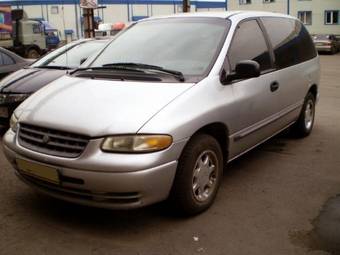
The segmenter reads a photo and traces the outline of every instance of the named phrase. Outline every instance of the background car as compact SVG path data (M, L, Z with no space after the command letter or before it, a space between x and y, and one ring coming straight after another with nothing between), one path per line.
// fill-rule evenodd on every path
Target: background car
M79 67L89 56L93 54L105 45L110 39L82 39L66 45L48 54L27 67L17 71L4 79L0 83L0 128L7 128L9 124L9 119L12 113L17 106L33 93L44 86L62 76L69 70Z
M19 56L12 52L0 47L0 80L4 77L11 73L16 71L29 64L33 62L33 60L27 59L25 59Z
M333 54L337 53L340 49L340 40L338 40L336 36L331 34L319 34L321 35L317 35L313 36L313 39L316 49L321 52L330 52Z

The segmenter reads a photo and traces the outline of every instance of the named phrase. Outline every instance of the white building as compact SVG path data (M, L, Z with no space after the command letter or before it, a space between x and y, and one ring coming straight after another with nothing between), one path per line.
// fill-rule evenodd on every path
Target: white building
M304 22L311 33L331 33L340 35L340 0L191 0L191 11L227 10L256 10L286 13L298 17ZM77 38L82 37L83 32L82 25L82 10L79 6L79 0L0 0L0 5L10 5L14 8L20 8L24 10L29 18L37 18L46 20L54 27L59 30L62 38L65 38L65 33L73 32L73 38ZM163 15L177 13L182 11L182 0L98 0L99 6L104 8L95 9L95 19L104 23L124 22L125 23L137 20L148 16Z
M333 34L340 35L340 0L228 0L228 10L256 10L277 12L289 14L293 16L299 17L301 21L305 24L311 34Z

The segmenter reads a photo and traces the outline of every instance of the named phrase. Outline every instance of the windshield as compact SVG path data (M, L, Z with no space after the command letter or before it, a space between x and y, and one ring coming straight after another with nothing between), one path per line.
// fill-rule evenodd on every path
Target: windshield
M58 49L43 57L30 66L33 67L56 66L60 67L75 68L79 67L82 62L97 51L107 43L107 40L92 40L90 41L86 41L68 44Z
M159 19L139 22L128 29L111 42L91 64L90 67L99 67L110 64L119 63L134 63L152 65L161 67L165 69L178 71L188 76L200 76L205 75L209 71L219 52L222 46L230 25L228 20L217 18L175 18Z

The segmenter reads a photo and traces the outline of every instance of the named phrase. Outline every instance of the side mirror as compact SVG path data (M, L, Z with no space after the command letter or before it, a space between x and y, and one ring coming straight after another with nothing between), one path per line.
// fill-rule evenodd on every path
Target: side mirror
M88 59L86 58L82 58L80 61L80 65L81 65Z
M223 69L220 80L223 85L227 84L234 80L246 79L258 77L260 76L260 66L258 62L251 60L244 60L237 63L235 68L235 72L230 74L226 75L226 73Z

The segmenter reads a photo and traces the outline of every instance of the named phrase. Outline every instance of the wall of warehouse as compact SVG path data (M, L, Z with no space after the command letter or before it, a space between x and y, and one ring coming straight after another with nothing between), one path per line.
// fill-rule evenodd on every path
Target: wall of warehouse
M266 11L277 12L286 14L289 12L290 15L297 17L299 12L310 12L311 17L308 23L305 24L307 28L311 34L333 34L340 35L340 0L274 0L270 2L263 0L251 0L246 3L244 3L248 1L242 0L228 0L228 10L249 10ZM336 11L338 19L337 23L331 24L326 24L325 20L326 18L325 16L327 11Z
M283 12L287 12L287 0L276 0L273 2L268 3L262 0L251 0L251 3L247 4L240 4L240 0L230 0L228 3L228 9L231 10L237 10L258 11L266 11L282 13Z
M340 35L340 0L324 0L302 1L298 1L294 0L291 4L291 15L296 16L299 11L312 11L312 16L311 25L306 25L311 34L335 34ZM339 23L330 25L325 24L325 11L333 10L338 11L338 17Z
M309 1L289 0L289 14L298 17L298 12L305 11L311 12L311 24L305 24L311 34L330 33L340 35L340 0L313 0ZM82 11L78 4L67 4L63 5L59 4L36 4L34 5L15 5L11 8L19 7L24 9L29 18L43 18L51 23L51 25L60 31L63 39L65 38L64 33L65 29L74 31L74 38L78 38L82 36L81 25L81 21ZM106 8L95 11L95 16L99 17L106 23L122 22L127 23L138 17L165 15L181 12L182 7L178 0L176 4L158 4L154 3L146 4L105 4ZM267 4L264 0L251 0L249 4L239 4L244 0L228 0L228 10L253 10L268 11L286 13L288 9L287 0L275 0ZM338 11L339 21L337 24L325 24L325 11L332 10ZM226 9L219 7L212 8L201 6L198 9L196 5L192 4L191 11L222 11ZM63 20L63 14L64 12L65 22Z
M65 30L73 30L73 39L82 37L82 28L81 24L82 10L79 6L79 4L68 4L45 4L23 5L12 5L12 8L19 8L24 10L28 18L42 18L50 23L55 28L59 30L62 39L65 40ZM127 3L103 4L107 8L95 10L94 15L100 18L103 23L111 23L120 22L129 23L136 19L143 17L167 15L182 12L182 6L180 1L169 3L151 3L149 4L144 2L143 4L125 4ZM200 11L225 11L226 2L219 2L218 5L211 8L202 8L206 5L209 7L209 2L204 2L202 6L198 7L192 3L191 8L191 12ZM56 1L56 3L60 3L60 1Z

